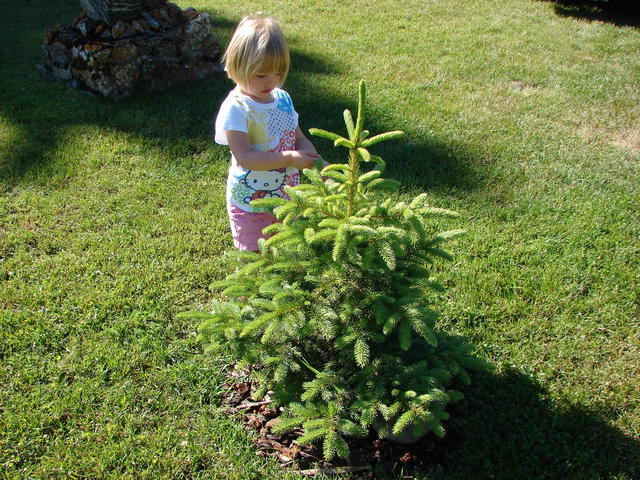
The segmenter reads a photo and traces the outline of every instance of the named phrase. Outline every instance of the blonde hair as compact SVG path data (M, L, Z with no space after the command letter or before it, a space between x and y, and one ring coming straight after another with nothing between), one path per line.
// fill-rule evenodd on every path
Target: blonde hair
M227 48L223 58L228 76L237 84L241 86L246 85L250 77L257 73L281 73L281 84L287 78L290 62L290 57L286 41L279 21L271 17L259 15L244 17L238 25Z

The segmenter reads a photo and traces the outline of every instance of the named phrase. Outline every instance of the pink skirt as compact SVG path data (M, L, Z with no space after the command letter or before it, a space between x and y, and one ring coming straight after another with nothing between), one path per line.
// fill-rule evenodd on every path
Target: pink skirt
M262 230L268 226L278 221L276 217L270 212L259 213L247 212L227 201L227 209L229 217L234 246L240 250L249 250L259 252L258 243L259 238L269 238L270 236L262 233Z

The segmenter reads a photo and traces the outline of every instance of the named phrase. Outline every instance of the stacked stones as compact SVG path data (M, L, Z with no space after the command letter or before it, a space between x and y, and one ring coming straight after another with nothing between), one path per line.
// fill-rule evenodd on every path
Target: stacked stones
M220 59L220 47L212 33L211 14L198 12L192 8L182 10L176 5L165 0L82 0L85 11L69 25L59 25L49 28L45 34L44 57L41 71L48 76L114 100L125 98L137 91L160 91L205 78L221 70Z

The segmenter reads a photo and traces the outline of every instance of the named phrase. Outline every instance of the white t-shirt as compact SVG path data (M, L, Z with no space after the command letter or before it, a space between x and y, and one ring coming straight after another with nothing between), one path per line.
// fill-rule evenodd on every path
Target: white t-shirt
M294 109L292 101L288 93L281 89L275 89L272 93L275 100L266 104L256 102L242 93L238 86L229 93L220 108L215 123L215 140L217 144L228 145L225 130L241 131L248 134L250 142L255 151L272 152L295 150L295 132L298 125L298 115ZM289 199L284 192L285 185L299 185L299 173L297 169L290 167L274 170L249 170L240 166L232 155L227 184L227 202L232 204L247 212L259 212L264 210L251 207L248 202L259 198L278 197Z

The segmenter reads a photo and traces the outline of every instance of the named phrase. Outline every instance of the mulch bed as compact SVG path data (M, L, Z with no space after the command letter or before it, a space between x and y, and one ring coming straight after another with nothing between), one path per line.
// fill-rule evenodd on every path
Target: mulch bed
M276 424L281 413L280 409L273 406L268 395L262 399L255 399L257 385L248 378L247 372L232 371L223 402L227 413L239 415L246 429L256 434L257 455L264 457L274 456L285 468L290 468L310 478L320 473L331 474L351 473L351 478L360 479L376 478L378 474L397 474L401 471L403 479L412 479L415 474L430 472L437 475L444 473L444 468L438 461L449 444L455 440L450 433L442 440L430 435L415 443L407 445L397 444L381 438L373 431L365 438L351 440L349 444L351 453L348 459L335 459L328 461L322 460L322 448L318 445L299 446L295 440L304 432L300 429L277 435L271 431L271 427Z

